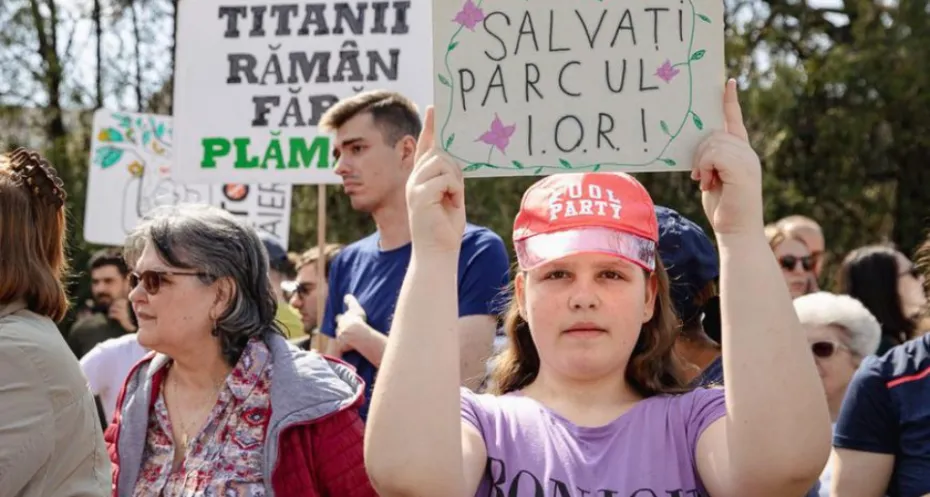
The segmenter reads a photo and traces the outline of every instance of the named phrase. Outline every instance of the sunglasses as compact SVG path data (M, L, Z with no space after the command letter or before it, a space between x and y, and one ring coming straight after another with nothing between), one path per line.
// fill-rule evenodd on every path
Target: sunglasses
M158 271L151 270L140 273L131 272L130 279L130 288L135 289L141 282L142 288L150 295L155 295L159 292L162 285L165 281L165 278L169 276L189 276L204 277L208 274L201 272L184 272Z
M812 353L816 357L825 359L831 357L840 349L847 349L844 345L829 341L818 341L810 344Z
M798 256L787 255L779 258L779 263L782 268L788 271L794 271L800 261L800 263L804 271L811 271L815 265L815 261L812 256L796 257Z

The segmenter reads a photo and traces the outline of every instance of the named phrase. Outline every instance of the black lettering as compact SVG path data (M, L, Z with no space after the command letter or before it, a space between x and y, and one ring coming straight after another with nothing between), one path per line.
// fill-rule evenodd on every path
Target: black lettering
M283 194L287 192L288 185L280 184L259 184L257 189L261 192L268 192L279 193Z
M644 497L648 496L653 497L658 497L653 490L646 488L642 488L644 489L639 489L629 496L632 497Z
M644 8L644 11L653 13L654 20L653 27L654 39L657 49L659 42L658 38L659 28L658 26L659 20L658 12L667 12L670 10L667 8L647 7L649 8Z
M401 1L396 1L392 3L395 11L395 23L392 29L392 34L407 34L409 31L409 26L407 23L407 11L410 7L411 3L409 0L405 0Z
M259 195L257 199L257 205L260 207L272 208L277 209L285 209L285 197L282 195L271 195L265 196ZM266 198L270 203L263 202Z
M465 94L470 91L474 89L475 84L475 80L474 75L472 71L468 69L459 69L458 73L459 77L459 86L463 112L467 110ZM467 73L470 79L470 85L466 88L464 81L464 75Z
M552 497L573 497L566 483L550 477L550 483L554 484L553 485L552 492Z
M250 37L260 37L265 36L264 25L264 16L268 6L260 5L255 5L251 6L252 16L252 28L249 34Z
M532 156L533 154L532 142L533 128L533 117L531 113L527 115L528 120L527 133L527 145L528 155Z
M308 123L311 126L316 126L324 113L333 105L338 102L339 98L331 94L326 94L322 95L312 96L308 98L311 105L312 113L311 117Z
M221 20L225 15L227 23L226 31L224 33L224 38L238 38L240 35L238 28L238 20L240 16L244 19L247 15L247 8L243 6L232 7L224 6L219 7L218 16Z
M615 123L613 117L609 114L601 112L598 115L598 127L597 148L601 149L601 140L603 137L610 149L617 149L611 141L608 135L614 129ZM609 124L609 128L605 129L605 119Z
M389 6L389 2L385 1L380 2L371 2L371 8L374 15L374 19L373 26L370 32L373 34L383 34L387 32L387 29L385 21L385 15L386 11Z
M567 96L576 97L581 97L581 92L574 93L568 90L565 86L563 82L563 78L565 71L569 66L574 65L581 65L581 63L577 61L570 61L564 64L559 73L558 81L560 90Z
M284 81L280 64L279 58L277 53L272 52L269 57L267 64L260 82L261 85L267 85L266 80L269 76L274 77L275 84L282 84Z
M554 10L550 9L549 16L549 29L548 46L549 52L558 52L567 51L570 49L567 47L557 48L553 48L553 36L555 31L554 22Z
M506 480L506 467L503 460L488 457L488 463L487 470L490 477L492 487L495 497L505 497L504 491L501 487Z
M520 29L513 54L518 56L521 41L524 35L531 35L535 50L538 52L539 50L537 39L530 12L526 10L523 20L521 24ZM529 31L526 30L528 24Z
M641 127L643 142L648 144L647 131L645 113L645 109L641 107Z
M327 4L323 3L308 3L306 6L306 13L301 27L298 31L298 35L302 36L306 36L310 34L310 26L315 25L317 29L313 32L313 36L326 35L330 32L324 15Z
M640 68L639 87L640 92L656 90L660 87L657 86L644 86L644 79L645 73L644 60L640 57L639 64Z
M587 24L579 10L575 9L575 13L581 23L583 27L591 49L593 49L595 41L601 28L607 12L605 9L602 13L597 26L593 34L591 34L588 28Z
M502 94L503 102L508 104L502 69L499 63L492 75L482 102L482 107L485 106L490 92L492 88L500 88ZM499 82L495 83L495 79L499 80Z
M308 52L300 51L298 52L291 52L289 56L290 72L287 80L289 84L296 84L301 82L310 83L316 68L316 75L315 82L320 83L330 83L329 66L331 52L313 52L312 58L308 59Z
M292 96L285 110L283 117L279 123L279 127L289 127L288 119L294 119L294 126L301 127L306 125L303 119L302 112L299 100L296 96Z
M367 55L369 60L369 72L367 76L367 81L378 81L377 68L380 67L381 71L386 79L392 81L396 81L398 76L399 53L400 49L389 49L390 61L390 65L386 64L384 60L376 50L367 51Z
M280 218L279 220L258 224L257 228L262 230L278 238L280 238L277 232L278 226L281 222Z
M620 494L618 492L613 490L602 489L601 488L596 495L598 497L616 497Z
M534 497L544 497L544 490L540 481L531 473L525 470L522 470L515 475L508 489L508 497L518 497L526 494L521 493L519 488L521 479L521 476L526 475L532 480L534 489Z
M622 92L625 84L625 80L627 65L627 60L623 58L622 63L622 67L619 87L615 89L614 88L611 82L612 81L611 74L611 60L605 60L605 64L606 80L608 89L613 93L618 93Z
M584 136L584 131L583 126L579 118L573 115L565 115L557 121L554 132L554 140L557 147L560 151L568 153L577 149L582 143ZM574 144L568 147L563 147L560 138L561 134L562 124L567 120L573 120L577 126L578 132L578 137Z
M488 21L493 17L498 15L503 16L507 26L512 25L509 17L506 13L495 11L486 15L483 22L483 26L486 32L497 40L501 47L503 53L498 57L494 57L487 51L485 51L485 55L492 60L498 62L506 58L508 51L502 38L496 33L490 30Z
M336 17L335 26L332 31L333 34L340 35L344 34L343 23L348 23L349 27L353 35L362 35L364 32L364 26L365 12L368 6L366 2L357 2L357 14L353 12L351 5L347 3L340 2L333 5Z
M680 42L683 42L683 10L679 8L678 13L678 18L679 36Z
M252 122L252 126L267 126L268 122L267 117L272 107L278 107L280 104L280 96L274 95L268 96L254 96L252 100L254 105L255 114Z
M237 217L246 217L249 213L246 211L235 211L230 208L227 204L225 200L223 200L220 205L221 209L222 209Z
M530 89L531 87L541 100L543 97L536 85L539 81L540 77L540 72L538 66L534 63L529 62L525 64L525 79L526 83L525 88L525 101L529 103L529 95ZM532 68L536 75L531 80L530 70Z
M290 20L292 16L296 16L299 12L299 8L297 4L275 4L277 5L272 5L270 10L271 16L276 18L279 23L275 32L276 36L291 36Z
M621 30L629 30L633 46L636 46L636 40L635 31L633 23L633 18L628 8L624 13L618 25L611 43L610 47L613 48L617 42L617 38ZM624 26L624 21L627 21L628 26Z
M229 75L227 79L227 84L239 84L243 81L241 77L244 72L248 84L256 84L258 81L255 71L257 64L257 60L254 55L247 53L229 53L227 57L229 64Z

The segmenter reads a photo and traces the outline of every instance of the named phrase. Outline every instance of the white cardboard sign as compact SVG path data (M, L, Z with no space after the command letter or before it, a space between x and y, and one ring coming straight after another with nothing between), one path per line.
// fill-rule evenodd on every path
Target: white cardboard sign
M184 185L175 180L172 173L177 168L173 154L176 135L173 131L171 118L166 116L98 110L94 116L84 227L84 236L86 241L106 245L123 245L126 236L150 210L158 206L185 203L206 203L218 206L242 218L258 230L273 235L287 248L290 221L292 186L284 184L250 184Z
M645 172L689 169L696 146L709 131L723 127L724 49L723 3L718 0L652 0L648 2L603 2L599 0L507 0L443 0L434 2L433 13L437 144L459 161L468 176L540 175L576 171L608 171Z
M351 1L320 0L310 3L275 3L268 0L186 0L179 3L178 47L175 98L176 153L180 163L175 175L180 181L198 183L239 182L270 182L296 184L342 183L333 170L331 137L318 131L317 125L324 112L338 100L366 90L381 89L399 91L423 109L432 102L431 13L429 0Z

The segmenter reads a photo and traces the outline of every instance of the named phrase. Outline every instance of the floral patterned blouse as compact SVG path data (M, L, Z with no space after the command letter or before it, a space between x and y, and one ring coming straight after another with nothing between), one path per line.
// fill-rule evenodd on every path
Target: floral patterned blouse
M230 497L264 497L265 493L262 471L262 454L270 411L270 387L272 374L269 349L261 340L255 339L248 344L239 361L230 373L202 430L188 442L188 451L176 470L172 471L175 446L172 437L172 428L164 398L164 386L158 395L150 415L141 471L132 497L164 496L169 497L217 496Z

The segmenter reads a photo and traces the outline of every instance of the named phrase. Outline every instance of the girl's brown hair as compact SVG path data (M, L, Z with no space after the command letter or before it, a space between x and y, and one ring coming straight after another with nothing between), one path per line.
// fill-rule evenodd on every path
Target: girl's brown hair
M637 393L644 397L667 393L683 393L693 389L684 382L683 364L674 351L673 347L680 330L678 320L670 300L668 275L656 251L656 258L657 295L655 300L653 317L642 328L625 372L626 380ZM540 359L527 322L520 316L518 304L513 300L505 316L504 328L510 342L497 359L492 375L490 392L499 395L522 389L533 382L538 374L540 366Z
M62 281L68 269L64 248L64 239L66 230L65 193L55 170L37 153L20 148L9 154L0 154L0 276L0 304L23 299L29 310L60 322L66 315L69 305L67 294Z

